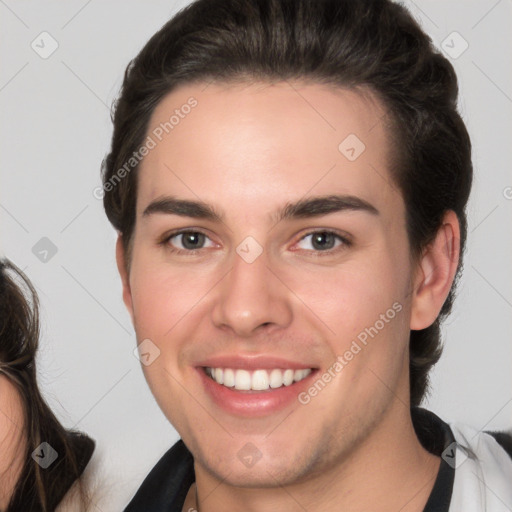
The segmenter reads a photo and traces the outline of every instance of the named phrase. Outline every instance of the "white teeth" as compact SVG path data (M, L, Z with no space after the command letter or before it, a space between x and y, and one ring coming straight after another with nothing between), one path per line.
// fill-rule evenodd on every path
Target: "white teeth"
M283 384L283 380L282 371L278 369L273 369L270 374L270 387L273 388L278 388L282 386Z
M309 369L302 369L300 370L295 370L294 375L294 381L297 382L298 382L306 377L312 371Z
M285 386L287 386L291 385L294 380L294 370L290 369L288 369L284 371L283 378L283 382Z
M235 374L233 370L228 368L224 370L224 380L223 384L227 387L234 387L235 385Z
M212 368L208 367L205 372L219 384L232 388L245 391L251 390L260 391L279 388L283 386L289 386L295 382L299 382L308 376L313 371L309 368L295 370L289 369L277 369L267 370L259 369L252 372L242 369L220 368Z
M265 390L269 388L269 378L268 373L264 370L257 370L252 374L251 389L256 390Z
M249 371L243 370L237 370L235 373L235 389L240 390L251 390L251 375Z

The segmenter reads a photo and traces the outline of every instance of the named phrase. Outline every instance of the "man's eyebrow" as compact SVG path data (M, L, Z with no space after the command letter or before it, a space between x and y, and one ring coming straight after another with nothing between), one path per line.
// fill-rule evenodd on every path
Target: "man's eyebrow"
M201 201L196 201L179 199L171 196L167 196L158 199L150 203L145 209L142 214L142 216L148 216L155 213L172 214L180 216L209 220L216 222L222 222L223 215L215 210L214 207Z
M379 211L368 202L355 196L347 195L328 195L305 198L293 203L288 203L276 213L270 215L270 219L275 223L285 220L300 218L311 218L342 211L360 211L379 216ZM167 195L152 202L143 211L142 216L148 216L155 213L170 214L186 217L209 220L215 222L223 222L224 215L212 206L202 201L184 200Z
M272 219L278 222L285 220L296 218L310 218L343 211L360 211L369 213L373 215L379 215L378 209L368 202L358 197L349 195L328 195L326 196L319 196L302 199L294 203L288 203L276 214L272 215Z

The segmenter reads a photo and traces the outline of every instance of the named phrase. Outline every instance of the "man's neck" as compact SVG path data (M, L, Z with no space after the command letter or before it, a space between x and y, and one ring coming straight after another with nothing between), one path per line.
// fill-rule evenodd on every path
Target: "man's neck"
M348 510L355 512L374 510L381 512L422 512L433 487L439 469L440 459L423 448L415 433L409 410L400 401L396 400L379 425L364 442L345 459L330 467L324 468L314 476L299 483L280 487L259 489L234 487L218 480L200 466L195 465L199 502L199 508L195 501L195 485L191 488L183 510L195 509L201 512L221 512L227 509L260 512L264 511L283 512L307 510L311 512Z

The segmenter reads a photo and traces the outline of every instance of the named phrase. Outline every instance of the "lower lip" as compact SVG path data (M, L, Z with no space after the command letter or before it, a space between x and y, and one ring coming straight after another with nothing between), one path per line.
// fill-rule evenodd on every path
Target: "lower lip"
M227 412L234 415L249 417L254 417L268 415L282 410L294 402L298 402L298 395L307 388L310 384L312 376L317 372L314 370L305 378L299 382L295 382L289 386L284 386L266 391L241 391L221 385L205 374L204 368L197 368L207 394L210 396L214 403Z

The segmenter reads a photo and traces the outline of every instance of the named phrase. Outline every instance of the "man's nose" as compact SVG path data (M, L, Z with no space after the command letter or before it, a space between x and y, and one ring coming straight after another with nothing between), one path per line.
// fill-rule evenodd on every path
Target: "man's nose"
M279 278L277 268L273 268L265 252L263 252L253 260L237 253L233 259L233 266L226 276L219 285L215 306L213 310L213 321L218 328L230 328L237 336L248 337L254 334L256 330L263 326L267 328L271 326L286 327L292 322L292 306L290 302L291 292Z

